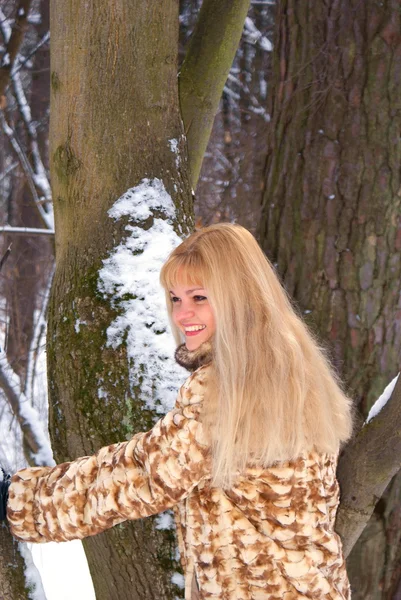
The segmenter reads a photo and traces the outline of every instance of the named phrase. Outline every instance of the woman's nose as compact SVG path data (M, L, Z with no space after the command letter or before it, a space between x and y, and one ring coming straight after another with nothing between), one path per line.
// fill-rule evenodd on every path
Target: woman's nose
M191 317L195 314L193 310L189 307L181 306L178 312L178 314L177 316L179 320L183 320Z

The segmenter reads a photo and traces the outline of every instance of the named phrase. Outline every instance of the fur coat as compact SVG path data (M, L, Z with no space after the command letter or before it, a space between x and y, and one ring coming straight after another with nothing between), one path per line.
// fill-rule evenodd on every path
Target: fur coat
M9 490L8 517L12 533L19 540L32 542L65 541L94 535L128 519L142 518L174 508L180 553L185 576L185 600L201 599L238 600L350 600L350 592L340 538L333 529L339 498L339 486L335 477L337 456L312 452L266 469L249 467L228 492L210 485L211 463L210 448L199 418L210 372L207 353L199 360L199 354L188 353L180 348L176 359L188 368L197 367L181 388L174 408L158 421L150 431L136 434L131 440L102 448L95 456L85 457L53 467L28 468L15 473Z

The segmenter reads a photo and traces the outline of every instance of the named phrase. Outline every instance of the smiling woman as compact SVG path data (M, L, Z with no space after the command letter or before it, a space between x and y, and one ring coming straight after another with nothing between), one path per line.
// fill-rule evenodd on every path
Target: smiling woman
M340 539L333 528L340 495L335 473L339 449L352 433L351 403L319 345L294 310L273 269L251 234L239 225L219 224L195 232L174 250L160 272L173 332L177 342L176 360L193 372L181 388L174 408L158 421L149 432L136 434L131 440L103 448L95 455L57 466L25 469L12 476L6 513L14 536L23 541L63 541L97 534L119 523L174 509L181 559L185 573L185 599L246 600L350 600L350 591Z
M185 337L185 343L188 350L195 350L203 343L210 339L214 333L215 329L215 321L213 311L208 300L207 291L201 287L193 288L192 286L176 285L174 291L170 290L171 301L172 305L172 318L176 327L179 328Z

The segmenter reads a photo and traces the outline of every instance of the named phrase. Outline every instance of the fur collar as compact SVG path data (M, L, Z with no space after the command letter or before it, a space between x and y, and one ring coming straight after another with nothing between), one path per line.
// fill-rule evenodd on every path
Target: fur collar
M211 362L213 359L213 350L211 342L208 340L202 344L195 350L191 351L187 349L185 343L181 344L175 351L175 359L177 363L185 368L189 371L194 371L200 367Z

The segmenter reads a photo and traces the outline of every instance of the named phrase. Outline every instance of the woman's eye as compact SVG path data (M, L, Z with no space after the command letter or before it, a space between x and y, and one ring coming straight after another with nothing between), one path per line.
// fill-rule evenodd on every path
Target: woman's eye
M195 298L194 299L197 301L202 301L207 300L207 297L198 295L193 297Z
M174 303L178 302L179 300L179 298L174 296L172 297L171 298L171 302Z

